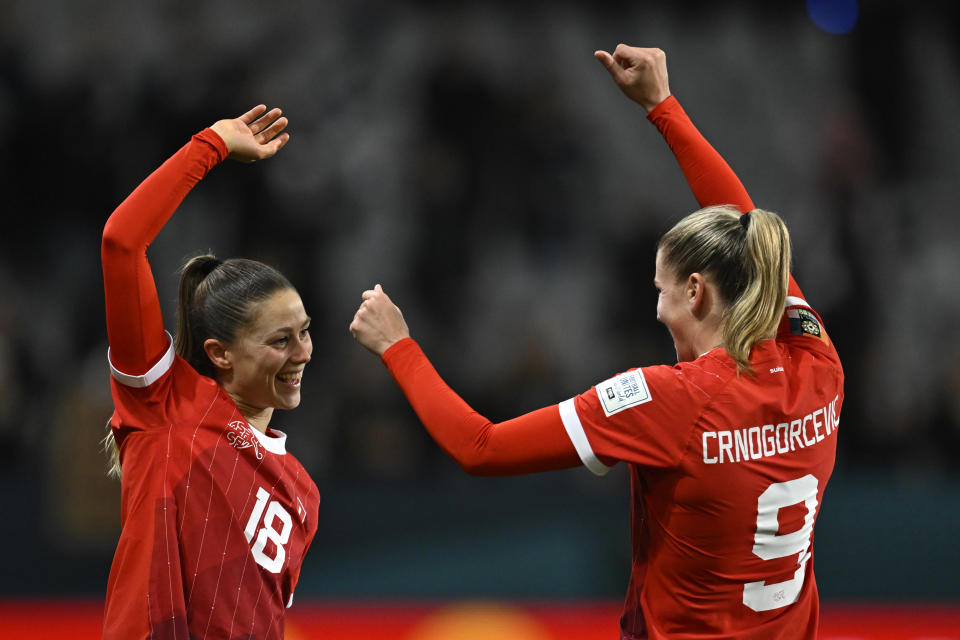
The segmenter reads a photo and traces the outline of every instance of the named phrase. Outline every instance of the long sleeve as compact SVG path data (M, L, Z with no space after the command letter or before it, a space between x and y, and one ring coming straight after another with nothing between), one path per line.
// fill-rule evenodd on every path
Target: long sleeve
M501 423L493 423L475 411L444 382L415 341L407 338L391 346L383 355L383 361L433 439L467 472L476 475L515 475L580 466L581 461L564 428L557 405L549 406Z
M675 97L671 95L648 113L647 119L656 126L672 151L700 207L729 204L735 206L742 212L751 211L755 206L741 181L719 153L715 150L694 125ZM802 293L791 273L787 295L797 298L804 298Z
M112 214L105 225L102 241L102 265L104 276L107 330L112 364L120 371L133 375L143 374L164 355L169 347L169 341L164 330L161 309L151 270L146 257L146 249L194 185L227 156L227 149L221 138L212 129L206 129L196 135L136 188Z
M658 129L673 152L689 185L701 207L726 204L734 205L743 212L756 208L742 183L720 154L710 144L693 124L677 100L671 96L651 110L647 117Z

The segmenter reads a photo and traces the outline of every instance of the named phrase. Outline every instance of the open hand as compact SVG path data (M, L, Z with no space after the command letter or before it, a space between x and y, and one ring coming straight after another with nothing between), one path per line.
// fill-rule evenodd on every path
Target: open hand
M372 352L380 356L392 345L402 339L409 337L409 331L401 311L383 290L380 284L376 284L373 290L364 291L362 295L362 302L349 328L350 332L359 343Z
M244 162L251 162L272 157L286 144L290 136L284 130L288 123L287 117L282 117L280 108L274 108L268 111L266 106L261 104L237 118L217 121L211 127L224 141L229 152L229 158Z
M604 66L625 95L639 104L649 112L670 95L665 55L663 51L657 48L640 48L619 44L612 55L604 50L595 51L594 55Z

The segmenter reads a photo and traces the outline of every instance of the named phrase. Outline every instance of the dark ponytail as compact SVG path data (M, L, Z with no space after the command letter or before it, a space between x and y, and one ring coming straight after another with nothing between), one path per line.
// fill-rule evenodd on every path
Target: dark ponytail
M174 341L175 352L186 360L201 373L210 376L210 372L202 370L197 366L201 359L206 359L203 350L203 343L195 339L191 326L190 310L194 307L197 290L210 273L222 264L221 260L210 254L196 256L187 261L181 269L178 292L177 317L177 328Z

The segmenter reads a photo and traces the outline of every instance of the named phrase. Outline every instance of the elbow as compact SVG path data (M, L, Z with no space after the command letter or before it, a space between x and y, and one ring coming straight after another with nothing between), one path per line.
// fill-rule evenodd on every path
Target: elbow
M472 476L494 476L501 475L503 463L502 456L497 454L496 447L492 446L490 440L491 430L493 425L488 423L487 428L483 430L476 440L462 447L457 452L449 451L450 455L464 472Z
M495 475L498 464L496 452L496 447L492 446L491 440L493 435L494 425L488 421L471 436L457 442L449 442L444 448L446 452L464 472L472 476L486 476Z
M101 245L101 253L103 257L132 255L137 249L126 236L117 229L117 225L112 224L112 219L107 221L103 231Z
M479 456L475 456L468 459L460 458L455 459L460 468L469 475L480 477L497 475L494 466L488 462L490 461L482 460Z

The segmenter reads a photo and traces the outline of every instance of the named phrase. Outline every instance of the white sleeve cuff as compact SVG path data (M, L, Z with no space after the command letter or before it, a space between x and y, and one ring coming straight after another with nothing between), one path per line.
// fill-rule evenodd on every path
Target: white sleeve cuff
M155 365L143 375L132 375L124 373L114 367L110 358L110 350L108 347L108 361L112 375L117 381L126 386L137 388L144 388L149 386L155 382L167 372L173 364L175 357L174 345L172 337L169 332L165 332L169 339L170 345L167 351Z
M595 475L605 475L611 468L601 462L592 449L575 408L573 397L558 404L562 422L568 435L584 465Z

